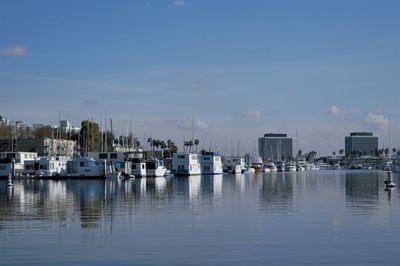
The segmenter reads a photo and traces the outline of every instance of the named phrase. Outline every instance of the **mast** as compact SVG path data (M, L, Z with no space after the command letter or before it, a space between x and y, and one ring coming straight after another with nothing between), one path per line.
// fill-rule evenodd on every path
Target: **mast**
M238 146L238 150L237 148L238 155L238 159L240 156L240 141L238 137L238 144L237 142Z
M57 143L61 137L60 136L61 132L60 119L60 111L58 114L58 121L57 136Z
M390 118L388 118L388 145L389 153L391 153L391 147L390 149L391 143L391 138L390 123Z
M192 134L191 139L193 143L194 133L194 118L192 115Z
M110 124L111 136L113 137L113 141L114 141L113 126L112 122L112 118L110 116ZM115 143L112 143L112 147L113 145Z
M134 145L133 131L132 126L133 128L133 114L131 111L130 127L130 132L129 136L131 140L129 147L129 149L133 149L132 148L134 149L135 143Z
M105 141L104 147L105 145L105 150L103 151L108 152L108 143L106 142L108 142L107 138L108 140L107 127L107 115L105 112L105 139L104 143Z
M299 149L298 148L298 131L296 127L296 134L295 149L295 153L296 155Z
M101 129L101 144L100 151L103 152L104 152L104 148L103 133L103 120L101 117L101 127L100 125Z

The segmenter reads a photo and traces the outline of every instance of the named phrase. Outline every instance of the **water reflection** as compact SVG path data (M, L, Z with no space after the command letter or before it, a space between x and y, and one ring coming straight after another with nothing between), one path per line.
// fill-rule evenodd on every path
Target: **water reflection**
M268 212L280 212L287 213L293 211L294 201L294 190L293 181L296 173L290 172L280 173L265 174L262 178L262 183L260 191L260 205L262 210Z
M349 207L358 209L362 211L368 211L372 208L376 208L378 204L379 200L379 194L382 189L380 185L378 172L352 172L350 171L345 173L345 188L346 202Z
M69 226L78 219L81 228L91 229L100 227L112 222L115 217L126 216L129 220L134 214L137 216L150 210L156 212L182 209L202 213L226 207L234 208L241 202L245 202L249 211L266 215L272 215L282 213L289 214L299 210L300 206L306 207L314 202L316 198L321 201L326 200L331 208L339 208L343 202L339 199L344 198L345 207L351 214L360 214L379 217L386 217L386 213L396 199L396 189L384 190L383 180L385 176L383 172L360 172L356 171L340 172L325 172L321 171L309 173L276 173L179 177L136 178L123 181L119 180L16 180L14 187L5 187L5 181L0 181L0 229L22 226L30 226L30 221L48 221L40 226L49 226L56 221L64 226ZM334 203L331 199L338 199Z
M223 175L222 174L218 175L214 175L213 178L213 194L215 202L219 202L221 200L222 194L222 193Z

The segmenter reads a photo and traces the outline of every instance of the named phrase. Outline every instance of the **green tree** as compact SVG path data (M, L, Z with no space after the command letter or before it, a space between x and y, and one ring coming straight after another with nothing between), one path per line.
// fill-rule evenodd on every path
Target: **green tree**
M101 142L101 135L98 124L94 122L88 120L84 120L83 122L82 120L81 127L80 136L79 136L81 152L85 152L98 151L100 150Z

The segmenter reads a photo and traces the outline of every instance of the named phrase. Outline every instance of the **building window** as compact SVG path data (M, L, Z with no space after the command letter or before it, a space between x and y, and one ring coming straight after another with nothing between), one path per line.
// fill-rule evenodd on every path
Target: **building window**
M106 153L100 153L99 155L99 159L108 159L108 154Z
M117 155L119 154L115 153L111 153L110 155L110 159L116 159L119 157Z

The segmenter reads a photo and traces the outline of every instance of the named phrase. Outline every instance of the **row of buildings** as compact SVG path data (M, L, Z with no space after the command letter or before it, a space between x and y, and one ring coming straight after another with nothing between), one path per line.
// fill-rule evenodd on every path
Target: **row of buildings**
M268 133L258 139L258 148L259 156L263 158L264 161L274 161L281 160L290 161L293 157L293 139L288 137L287 134L277 133ZM353 132L349 134L351 135L345 137L345 148L344 152L346 156L357 155L366 155L373 156L377 154L378 148L378 137L373 135L373 133L369 132Z

